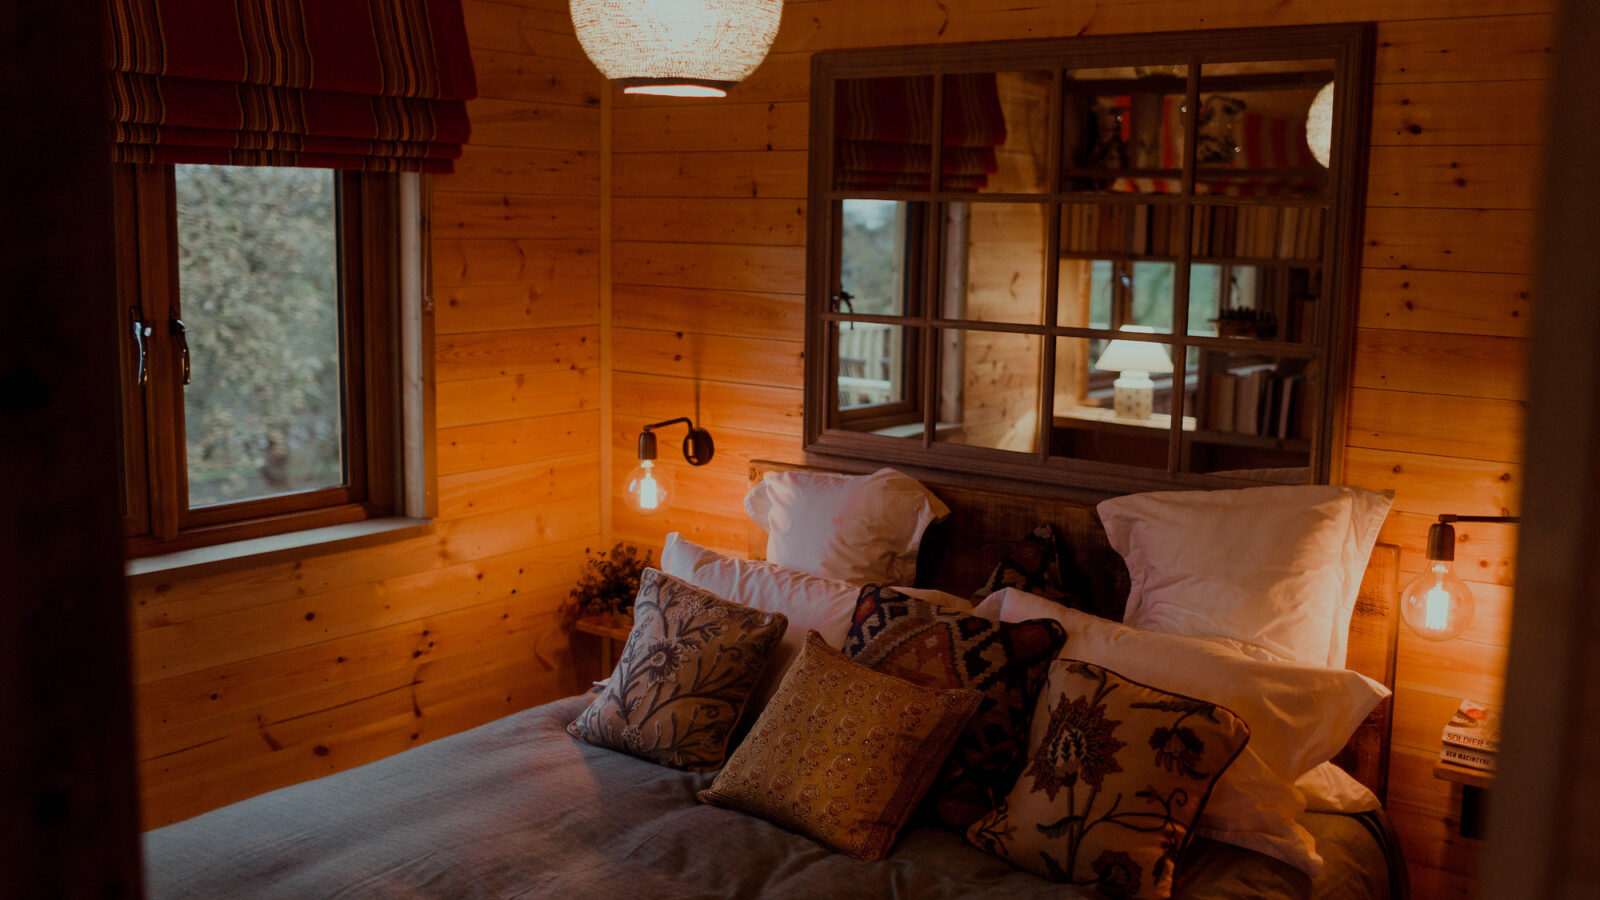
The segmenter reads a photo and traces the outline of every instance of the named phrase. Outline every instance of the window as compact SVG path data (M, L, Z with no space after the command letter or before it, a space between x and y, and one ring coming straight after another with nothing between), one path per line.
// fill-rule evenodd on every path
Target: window
M398 280L396 273L397 178L319 169L180 165L118 167L116 187L123 360L124 511L131 556L353 521L398 512Z
M813 82L811 240L808 244L807 451L1101 488L1325 481L1334 475L1346 387L1372 47L1370 26L1308 27L818 54ZM1328 148L1312 147L1311 109L1324 90L1334 96Z

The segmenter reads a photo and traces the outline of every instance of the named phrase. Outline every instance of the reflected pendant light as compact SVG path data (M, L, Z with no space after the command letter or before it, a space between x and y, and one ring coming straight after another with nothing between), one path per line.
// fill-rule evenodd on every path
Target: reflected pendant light
M1314 158L1325 168L1329 165L1331 157L1331 146L1333 123L1334 82L1329 82L1316 94L1308 111L1306 126L1306 137L1309 148Z
M719 97L753 71L765 57L777 33L783 6L782 0L570 0L570 11L575 31L587 55L607 78L624 86L624 92L689 97Z

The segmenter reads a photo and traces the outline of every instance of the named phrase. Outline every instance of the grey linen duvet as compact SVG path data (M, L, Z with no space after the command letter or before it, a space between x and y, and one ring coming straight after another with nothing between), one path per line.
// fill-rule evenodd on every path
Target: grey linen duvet
M144 852L151 899L237 900L241 898L635 898L649 900L680 898L1072 898L1080 894L1018 870L970 846L954 834L927 827L910 830L885 862L860 862L751 816L697 803L694 795L714 777L670 769L573 740L563 729L585 706L588 698L574 697L541 706L337 775L276 791L146 834ZM1360 817L1308 814L1303 821L1316 837L1328 869L1316 885L1277 861L1237 848L1196 840L1177 869L1179 898L1300 897L1389 897L1387 866L1379 844Z

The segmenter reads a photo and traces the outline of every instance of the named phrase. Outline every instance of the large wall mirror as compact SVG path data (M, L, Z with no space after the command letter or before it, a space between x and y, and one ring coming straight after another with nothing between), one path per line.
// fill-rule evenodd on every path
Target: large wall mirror
M808 296L807 449L811 452L1104 488L1318 482L1335 476L1352 327L1372 57L1370 27L1344 25L825 53L813 61Z

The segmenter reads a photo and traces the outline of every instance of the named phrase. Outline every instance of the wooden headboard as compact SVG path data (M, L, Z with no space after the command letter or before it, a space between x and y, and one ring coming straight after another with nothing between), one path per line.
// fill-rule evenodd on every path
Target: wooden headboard
M951 516L928 530L919 555L917 586L938 588L965 597L986 579L1008 549L1038 523L1054 523L1061 537L1062 576L1066 586L1080 597L1090 597L1101 616L1121 622L1129 588L1129 574L1119 555L1110 547L1092 502L1040 495L1032 486L1010 492L925 482L926 486L951 508ZM1362 583L1350 629L1347 666L1393 689L1398 628L1397 592L1399 547L1380 543L1374 549ZM1384 800L1386 792L1393 697L1378 705L1334 761ZM750 464L752 486L770 472L821 469L817 467L757 460ZM765 558L767 535L752 524L748 554L753 559ZM961 552L945 552L950 547L962 548Z

